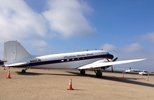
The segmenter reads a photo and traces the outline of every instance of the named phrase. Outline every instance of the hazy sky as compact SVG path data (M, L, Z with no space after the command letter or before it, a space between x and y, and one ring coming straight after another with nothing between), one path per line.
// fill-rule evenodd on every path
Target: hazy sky
M129 68L129 67L137 69L142 70L154 71L154 5L154 0L0 0L0 50L0 59L3 59L3 51L4 42L11 40L16 40L20 42L31 54L38 55L69 52L82 51L86 50L103 49L108 51L116 57L120 58L117 60L122 60L144 58L148 58L148 61L139 62L131 64L121 65L116 66L113 68Z

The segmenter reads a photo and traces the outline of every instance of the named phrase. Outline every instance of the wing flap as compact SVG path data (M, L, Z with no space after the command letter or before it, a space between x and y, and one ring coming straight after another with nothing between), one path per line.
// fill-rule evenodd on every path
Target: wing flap
M89 64L85 65L78 68L79 69L91 69L96 68L109 66L121 64L130 63L141 61L146 60L147 59L135 59L133 60L128 60L120 61L112 62L108 62L94 63L96 62Z

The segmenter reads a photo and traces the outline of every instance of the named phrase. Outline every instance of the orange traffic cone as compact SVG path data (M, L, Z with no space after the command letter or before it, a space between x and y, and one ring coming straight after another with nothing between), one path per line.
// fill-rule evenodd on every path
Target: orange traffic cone
M73 90L72 85L72 79L70 77L69 85L67 90Z
M10 70L7 77L7 78L11 78L10 74Z
M148 73L147 80L148 82L149 80L149 75Z
M124 77L124 72L122 75L123 79Z
M5 67L2 69L5 70Z

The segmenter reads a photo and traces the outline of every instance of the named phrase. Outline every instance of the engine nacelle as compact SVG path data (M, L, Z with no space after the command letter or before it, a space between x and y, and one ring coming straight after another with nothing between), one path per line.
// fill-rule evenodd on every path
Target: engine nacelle
M102 67L100 68L106 70L108 68L112 66L107 66L106 67Z

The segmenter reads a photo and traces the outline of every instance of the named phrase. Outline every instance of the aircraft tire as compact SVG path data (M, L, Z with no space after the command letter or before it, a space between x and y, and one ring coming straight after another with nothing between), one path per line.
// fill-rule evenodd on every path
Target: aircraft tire
M98 70L96 74L96 77L102 77L102 72Z
M23 70L22 69L22 73L25 73L27 71Z
M80 72L80 74L84 75L85 74L85 70L83 69L81 69Z

